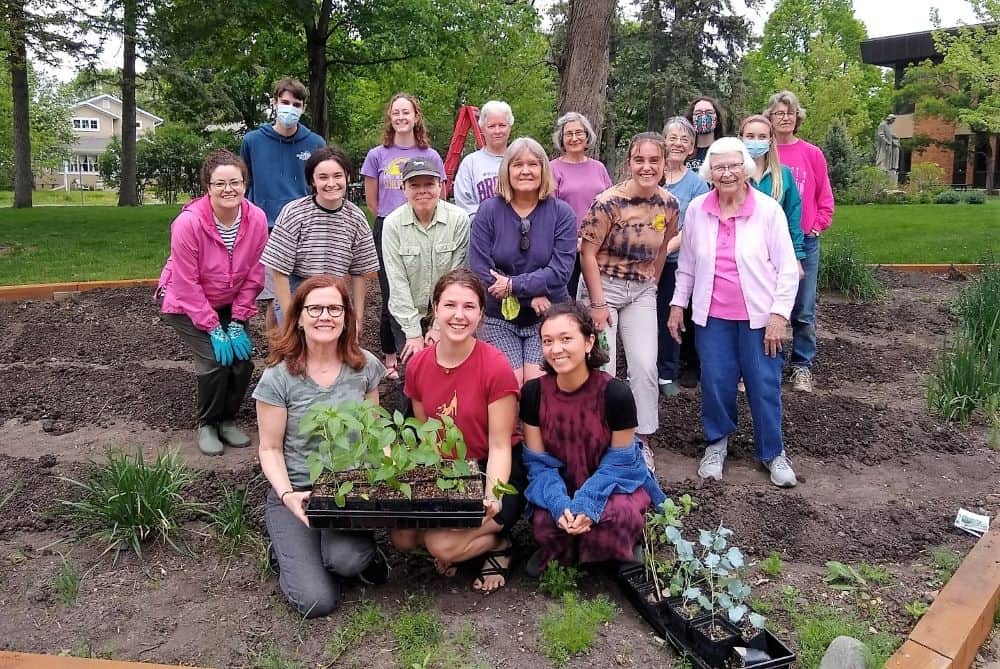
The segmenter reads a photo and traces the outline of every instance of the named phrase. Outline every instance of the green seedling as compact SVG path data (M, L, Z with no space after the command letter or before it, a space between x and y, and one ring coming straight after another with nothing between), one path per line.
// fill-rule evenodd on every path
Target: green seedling
M251 545L255 540L260 541L259 536L251 529L248 517L248 506L249 486L231 490L225 487L222 499L216 508L204 511L210 525L222 540L226 553L232 556L241 545Z
M539 587L542 592L556 599L560 599L566 594L576 591L579 571L576 567L564 567L553 561L548 563L540 579Z
M302 664L298 662L285 658L278 648L272 647L261 653L256 658L254 664L255 669L302 669Z
M760 564L761 571L767 576L771 578L775 578L781 574L784 566L779 552L773 551Z
M613 620L616 614L616 608L606 596L602 595L590 601L580 601L574 593L565 593L560 604L551 606L540 622L540 627L545 646L545 653L554 666L560 667L566 664L572 655L585 651L591 647L599 626Z
M930 605L921 600L914 600L904 605L904 609L908 615L916 621L920 619L930 609Z
M437 615L430 610L422 603L416 603L396 614L391 623L391 630L399 645L398 661L401 666L410 669L415 666L419 667L433 659L445 638L444 627Z
M54 581L54 587L55 591L63 602L71 606L77 602L81 583L81 575L77 567L63 557L63 564Z
M384 627L386 621L386 617L378 605L370 602L362 602L352 610L345 625L337 629L331 637L326 647L326 652L331 664L335 664L347 649L363 640L367 635Z
M824 578L824 582L828 584L830 588L837 590L848 591L867 587L868 583L854 567L837 561L829 561L825 563L827 568L827 574Z
M947 583L961 564L962 560L962 555L952 550L940 548L932 550L931 555L932 565L937 573L938 579L941 584Z
M858 571L863 578L867 581L879 585L885 585L892 581L892 576L886 567L879 565L871 565L863 563L858 566Z

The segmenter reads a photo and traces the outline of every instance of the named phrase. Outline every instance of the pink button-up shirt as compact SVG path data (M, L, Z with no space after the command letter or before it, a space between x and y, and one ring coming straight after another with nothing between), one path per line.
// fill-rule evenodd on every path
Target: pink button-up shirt
M750 327L755 329L765 327L770 314L777 314L789 320L798 287L798 267L784 214L779 203L748 186L745 202L735 217L733 251L740 286ZM704 326L710 313L716 281L716 265L721 213L718 191L714 190L693 200L688 207L676 275L676 286L670 305L684 307L691 301L694 323Z

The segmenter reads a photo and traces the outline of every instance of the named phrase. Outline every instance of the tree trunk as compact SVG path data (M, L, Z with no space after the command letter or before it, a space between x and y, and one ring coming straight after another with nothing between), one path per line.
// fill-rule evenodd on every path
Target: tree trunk
M326 51L330 18L333 10L332 0L322 0L315 22L305 24L306 43L309 81L309 96L308 107L312 125L311 129L325 139L329 137L329 117L326 88L328 67Z
M14 189L13 208L30 208L32 203L33 177L31 159L29 101L29 91L23 2L14 2L10 7L10 50L8 57L11 80L12 103L13 157L14 164L13 185Z
M136 148L136 74L137 0L123 0L123 51L121 137L121 173L118 206L136 206L140 204L138 190Z
M586 116L591 122L597 135L594 146L599 148L605 123L605 110L609 69L609 47L613 18L616 4L615 0L571 0L569 4L565 51L559 61L560 79L558 109L560 115L570 111L578 112Z

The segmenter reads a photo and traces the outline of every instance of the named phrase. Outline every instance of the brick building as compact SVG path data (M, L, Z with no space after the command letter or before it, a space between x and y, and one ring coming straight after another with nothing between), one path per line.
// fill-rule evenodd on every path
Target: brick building
M933 143L918 151L904 149L900 157L900 177L904 177L916 163L935 163L945 170L946 176L954 186L962 188L985 188L987 183L987 170L993 168L993 188L1000 184L1000 160L995 159L1000 151L1000 135L972 131L968 125L936 117L918 117L912 105L900 104L893 112L898 116L892 127L893 132L902 139L910 139L916 136L925 136L946 144ZM895 74L895 86L900 87L906 67L928 60L939 64L944 58L935 48L931 30L865 40L861 44L862 59L864 63L892 68Z

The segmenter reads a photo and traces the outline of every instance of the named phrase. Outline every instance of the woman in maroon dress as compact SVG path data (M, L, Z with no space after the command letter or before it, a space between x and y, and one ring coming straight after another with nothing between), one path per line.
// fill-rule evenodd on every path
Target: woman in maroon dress
M595 346L596 330L588 312L575 302L552 305L540 325L545 375L525 383L522 389L520 415L524 425L524 459L529 481L524 497L533 505L533 532L539 548L526 565L528 573L537 577L550 561L568 564L634 560L634 549L641 536L646 508L666 498L645 464L640 443L635 435L637 424L635 403L629 385L599 370L608 359L606 352Z

